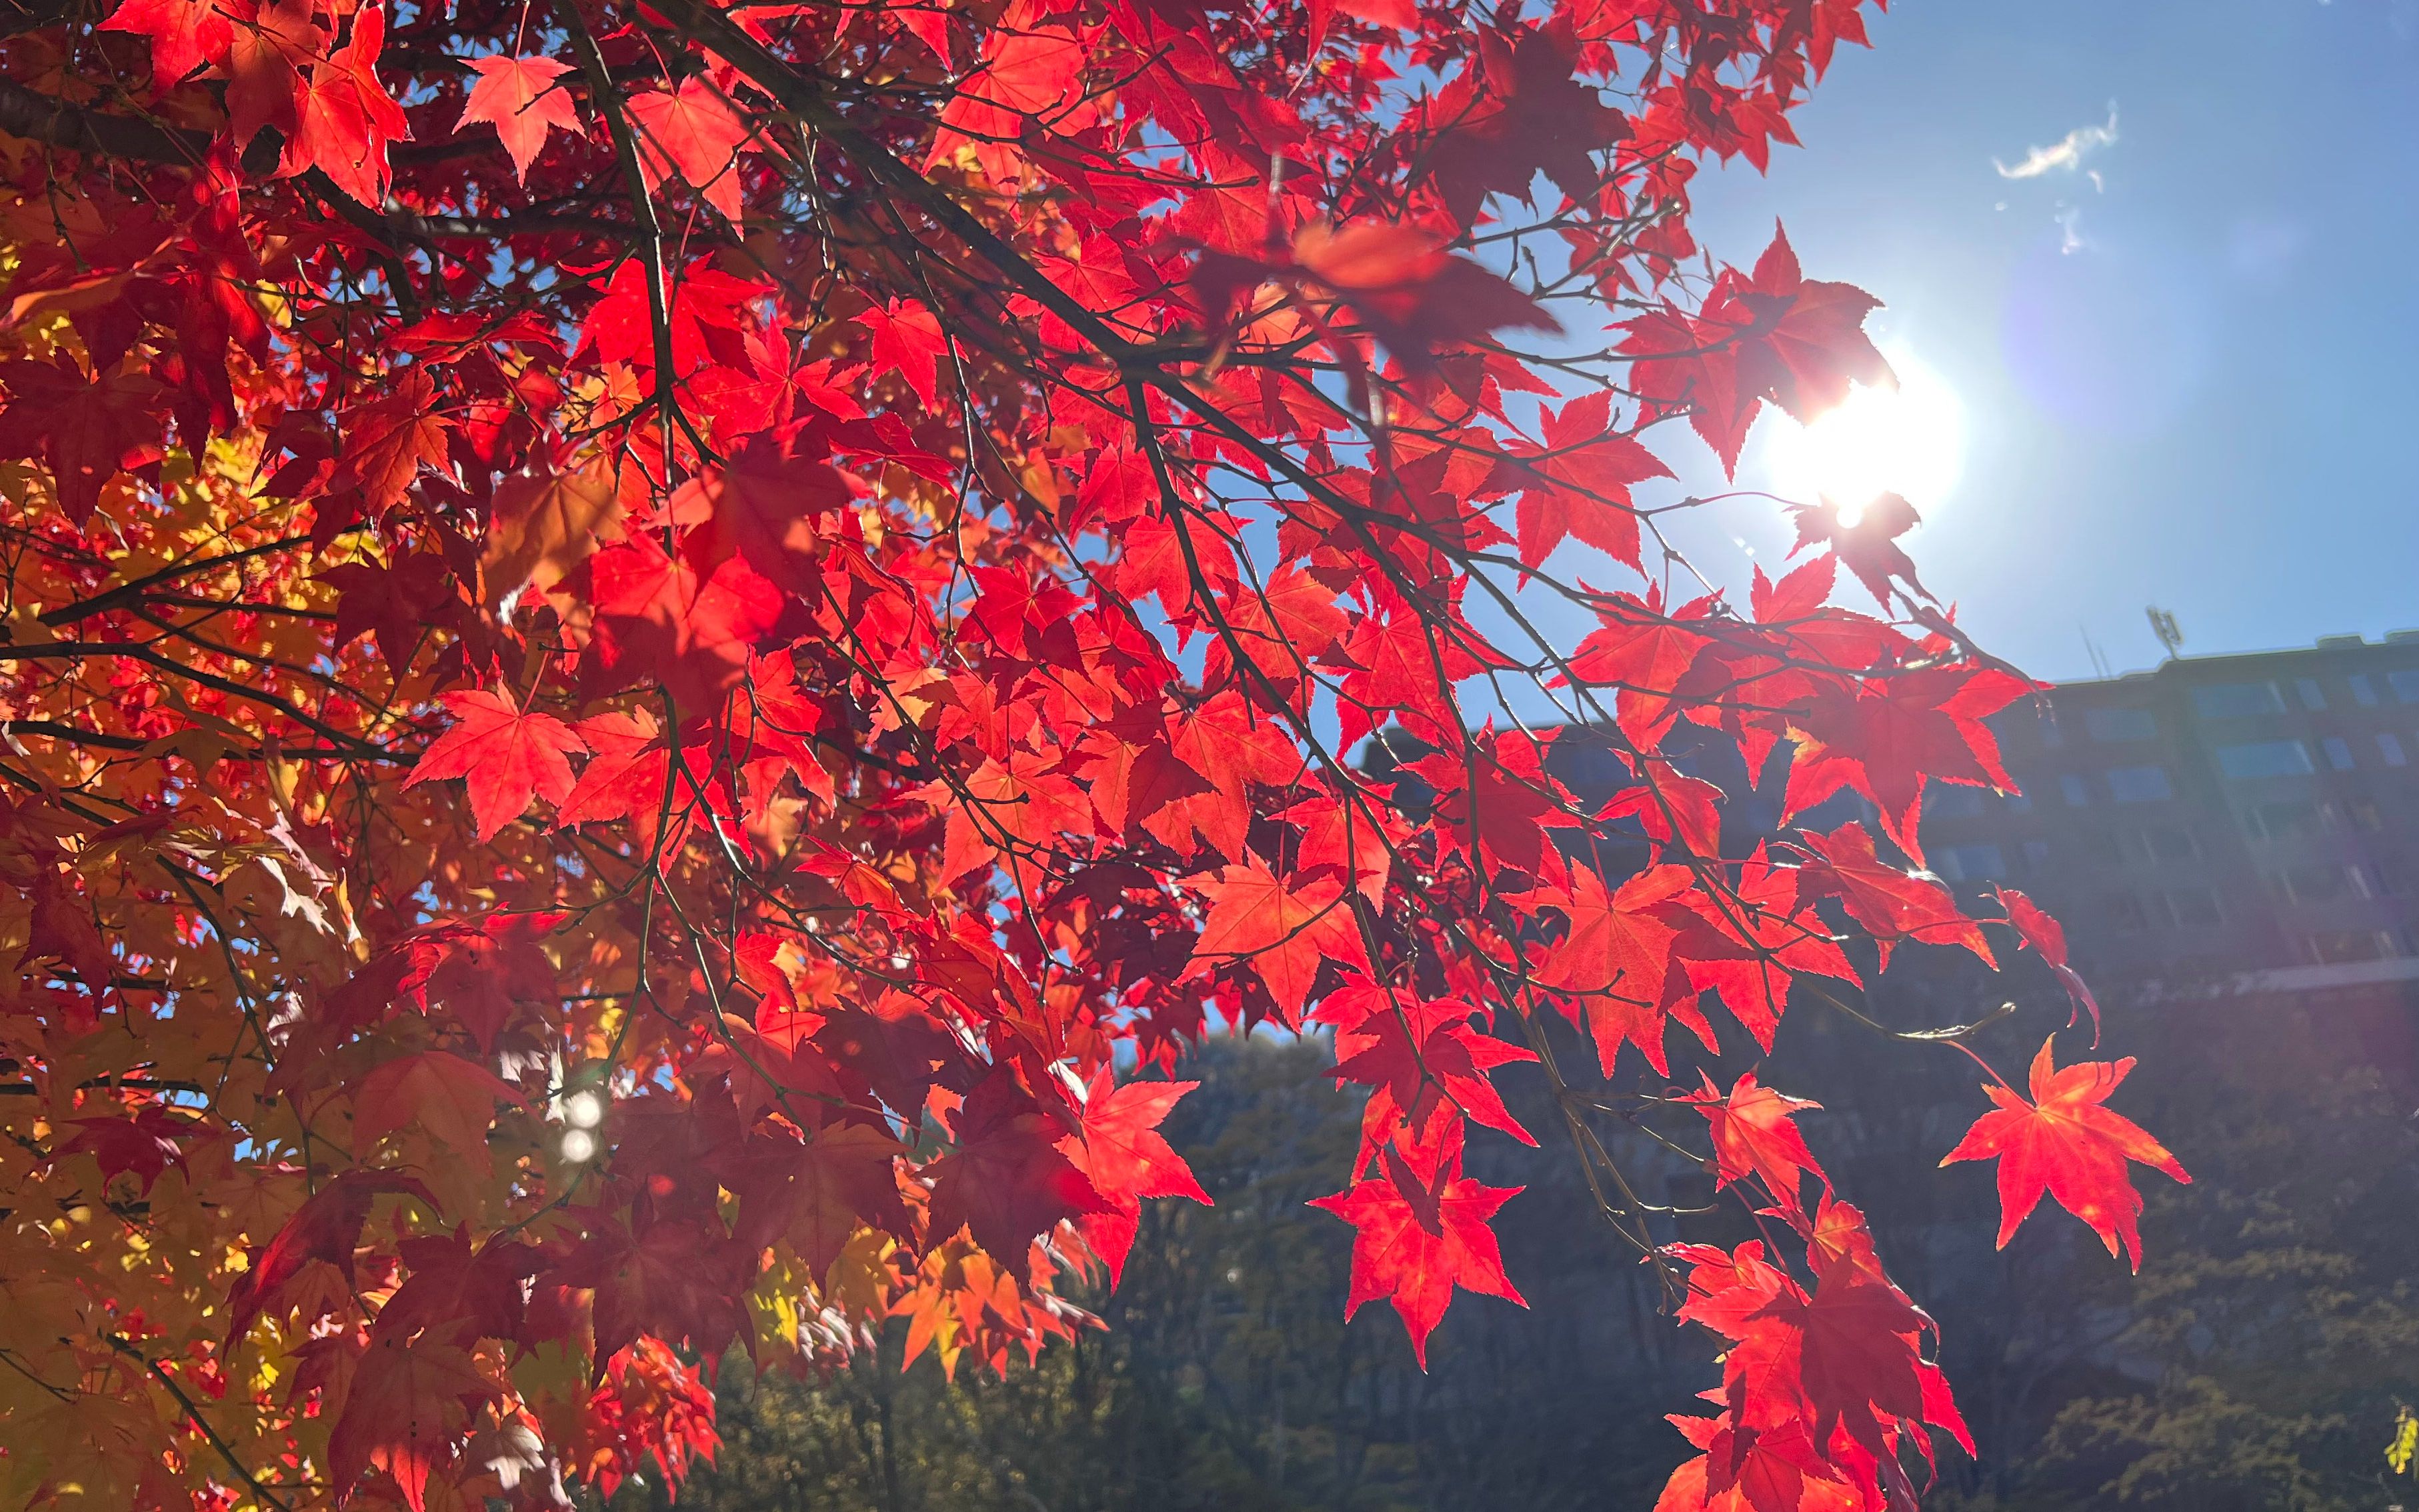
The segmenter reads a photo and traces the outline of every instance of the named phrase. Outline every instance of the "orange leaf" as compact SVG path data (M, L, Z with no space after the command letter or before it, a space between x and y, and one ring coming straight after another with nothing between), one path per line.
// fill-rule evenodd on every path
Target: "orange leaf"
M496 1103L515 1100L516 1089L487 1070L445 1051L432 1050L383 1062L363 1079L355 1093L354 1131L356 1149L364 1150L381 1135L410 1122L417 1122L428 1134L485 1170L490 1166L485 1136L493 1121Z
M521 57L500 54L466 60L479 77L470 91L455 131L479 122L492 123L514 164L516 177L525 181L528 169L541 152L550 128L578 133L580 127L575 102L556 82L571 66L545 56Z

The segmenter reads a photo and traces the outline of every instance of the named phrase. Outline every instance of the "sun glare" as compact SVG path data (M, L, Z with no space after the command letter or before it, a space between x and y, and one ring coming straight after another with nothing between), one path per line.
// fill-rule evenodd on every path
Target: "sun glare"
M1956 485L1963 456L1964 415L1955 394L1932 371L1901 352L1888 354L1900 382L1896 389L1855 387L1841 404L1803 426L1784 415L1777 415L1770 432L1768 461L1778 492L1794 499L1828 499L1850 519L1885 492L1897 492L1929 515Z

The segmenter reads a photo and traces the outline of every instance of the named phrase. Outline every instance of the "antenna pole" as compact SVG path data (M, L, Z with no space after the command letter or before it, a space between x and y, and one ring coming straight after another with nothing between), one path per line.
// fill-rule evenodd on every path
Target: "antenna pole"
M2155 606L2146 607L2146 614L2154 634L2171 660L2180 656L2184 638L2173 612Z

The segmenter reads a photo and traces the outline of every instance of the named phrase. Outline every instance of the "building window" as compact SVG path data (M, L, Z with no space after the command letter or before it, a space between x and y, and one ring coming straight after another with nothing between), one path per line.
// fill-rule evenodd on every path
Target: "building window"
M2031 812L2032 805L2030 798L2021 792L2006 794L2003 799L2007 811L2011 814L2023 814Z
M2107 772L2107 779L2113 796L2120 803L2167 800L2174 795L2165 768L2156 764L2112 768Z
M2312 962L2319 965L2378 960L2385 953L2379 931L2326 931L2314 933L2304 938L2304 947Z
M2276 889L2288 901L2303 903L2322 903L2337 901L2350 892L2346 869L2330 863L2318 863L2282 869L2274 875Z
M2339 737L2326 737L2322 743L2331 768L2336 771L2350 771L2354 769L2354 761L2350 748L2347 742Z
M2096 743L2126 743L2155 739L2158 733L2155 718L2149 711L2133 708L2102 708L2088 710L2085 717L2088 733Z
M2336 827L2332 809L2314 800L2286 800L2260 804L2245 811L2243 827L2255 840L2286 840L2329 832Z
M1928 786L1924 807L1928 818L1968 818L1980 816L1985 810L1984 793L1978 788L1944 783L1934 783Z
M2192 690L2192 697L2197 713L2205 719L2261 716L2284 712L2284 702L2272 683L2211 684Z
M2389 732L2380 732L2376 738L2382 760L2389 767L2403 767L2409 763L2402 744L2396 733Z
M2215 891L2204 887L2183 887L2167 889L2165 897L2170 916L2177 926L2190 928L2215 926L2224 923L2224 915Z
M2136 932L2142 930L2147 923L2145 912L2138 899L2129 893L2111 894L2103 900L2103 914L2111 928L2122 932Z
M2323 711L2327 706L2320 685L2315 678L2302 677L2297 680L2297 688L2302 705L2307 711Z
M2364 707L2376 707L2379 702L2378 694L2371 679L2365 674L2354 674L2348 679L2357 703Z
M2396 671L2387 673L2387 681L2400 702L2406 703L2419 703L2419 669Z
M2049 716L2042 719L2038 725L2042 743L2044 748L2053 749L2063 748L2065 742L2063 732L2053 710Z
M2242 779L2310 774L2315 770L2307 748L2301 741L2286 740L2249 743L2218 747L2217 754L2221 769L2228 779Z
M2031 873L2038 873L2046 868L2049 857L2049 847L2046 841L2036 839L2022 841L2022 852L2026 871Z
M2146 825L2139 831L2141 853L2150 861L2169 864L2194 861L2200 857L2200 849L2192 831L2178 825Z
M2089 803L2088 790L2083 778L2079 774L2069 773L2061 775L2059 780L2061 791L2067 804L2074 808L2088 807Z
M2364 868L2369 891L2378 896L2396 896L2401 892L2403 886L2401 867L2394 857L2381 856L2365 863Z
M1948 881L1971 883L2003 879L2010 874L2001 848L1993 842L1929 847L1929 856L1936 874Z

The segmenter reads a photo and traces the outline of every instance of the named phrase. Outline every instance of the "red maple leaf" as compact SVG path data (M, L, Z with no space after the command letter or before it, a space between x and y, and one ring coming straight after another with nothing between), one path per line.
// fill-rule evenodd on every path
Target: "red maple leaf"
M856 1230L869 1225L900 1236L910 1232L908 1215L899 1191L895 1164L904 1149L884 1130L855 1121L833 1121L799 1136L783 1131L752 1138L724 1182L740 1198L742 1210L733 1236L750 1250L759 1250L778 1239L785 1239L817 1275L826 1271Z
M224 69L229 78L226 93L230 132L236 142L248 146L265 127L291 134L296 121L296 97L304 85L305 70L324 55L328 35L314 20L312 7L285 0L270 0L240 24L233 25Z
M1564 1013L1591 1034L1604 1075L1613 1074L1623 1044L1635 1045L1660 1075L1669 1072L1666 1040L1672 1022L1685 1024L1710 1050L1715 1044L1712 1028L1696 1004L1699 987L1690 975L1691 956L1707 944L1722 945L1685 903L1691 877L1684 867L1653 867L1609 893L1601 877L1588 869L1575 869L1565 889L1541 888L1532 897L1563 912L1570 926L1561 942L1547 948L1534 980L1554 993Z
M540 1279L593 1290L594 1371L600 1375L615 1354L644 1334L675 1346L686 1340L711 1359L753 1329L743 1298L758 1255L744 1249L723 1232L720 1224L686 1216L654 1222L635 1236L616 1222L604 1223L558 1270Z
M557 823L565 825L631 818L660 809L669 796L676 803L683 795L669 792L670 753L653 713L643 708L601 714L580 720L573 729L592 754L568 794L557 802Z
M1805 811L1843 789L1860 793L1876 804L1888 837L1919 864L1923 856L1916 820L1920 797L1927 783L1937 779L2011 792L2016 785L2002 765L1995 738L1983 721L2030 690L2023 679L1993 668L1949 667L1895 672L1818 691L1792 717L1791 735L1800 744L1790 772L1783 819Z
M1061 1150L1079 1165L1103 1197L1187 1197L1205 1203L1210 1201L1188 1165L1157 1130L1177 1103L1199 1085L1192 1082L1133 1081L1112 1087L1107 1067L1096 1078L1081 1114L1079 1131L1061 1143Z
M47 1165L77 1154L91 1155L105 1180L129 1172L136 1176L146 1196L157 1178L170 1166L185 1165L181 1141L204 1132L197 1122L157 1104L143 1107L131 1118L80 1118L60 1126L76 1132L54 1145Z
M1098 726L1087 736L1086 747L1093 757L1083 774L1089 779L1088 796L1101 821L1110 833L1123 833L1177 800L1211 791L1209 783L1176 755L1170 742L1154 732L1136 741L1121 737L1114 726Z
M1197 884L1209 900L1209 911L1194 950L1196 959L1228 958L1250 962L1290 1023L1298 1019L1322 964L1330 961L1365 966L1366 960L1357 924L1341 882L1327 876L1311 877L1296 886L1254 857L1241 865L1223 868L1213 879Z
M1853 918L1877 940L1885 968L1896 944L1904 941L1963 946L1991 964L1996 964L1979 922L1964 914L1946 887L1929 874L1901 870L1879 859L1872 839L1861 825L1851 822L1827 834L1809 834L1801 841L1815 856L1801 869L1802 884L1813 896L1836 895Z
M1704 1452L1676 1468L1658 1498L1652 1512L1860 1512L1866 1504L1856 1488L1836 1477L1801 1423L1763 1429L1733 1427L1726 1420L1673 1414L1668 1419Z
M415 652L433 628L441 624L454 601L447 565L440 556L424 552L412 554L386 566L365 562L345 563L318 576L339 592L335 635L338 643L347 643L362 634L370 634L392 672L399 677L408 669Z
M423 754L404 786L456 778L465 779L478 840L486 841L526 810L533 795L560 805L575 786L567 755L588 748L578 734L552 716L520 710L500 692L473 689L446 694L443 701L456 721Z
M571 66L552 58L498 54L466 60L479 77L468 92L465 106L455 129L457 132L479 121L493 125L515 167L516 178L525 182L528 169L541 152L550 129L580 132L576 104L557 81Z
M1630 504L1629 486L1649 478L1671 475L1668 468L1632 438L1610 432L1610 395L1599 392L1572 401L1558 413L1548 411L1543 425L1544 448L1513 451L1540 480L1525 487L1518 513L1519 558L1525 565L1539 567L1566 536L1574 536L1634 568L1640 565L1640 525Z
M353 1273L354 1252L376 1196L387 1193L412 1197L433 1212L438 1208L434 1197L419 1180L397 1173L357 1167L341 1173L312 1195L256 1253L229 1293L228 1344L241 1339L254 1319L307 1263L316 1260L336 1266L348 1279Z
M1793 1097L1760 1084L1752 1072L1742 1073L1726 1094L1706 1074L1704 1087L1679 1099L1697 1106L1709 1122L1716 1156L1718 1187L1724 1187L1753 1175L1785 1211L1802 1212L1802 1178L1810 1172L1828 1188L1828 1180L1794 1121L1795 1115L1822 1107L1817 1102Z
M1439 1115L1470 1119L1534 1147L1536 1140L1511 1114L1487 1073L1497 1066L1537 1059L1532 1052L1483 1034L1471 1026L1481 1011L1456 999L1424 1000L1413 991L1390 989L1357 975L1326 997L1312 1017L1335 1028L1336 1079L1373 1086L1371 1127L1390 1126L1397 1110L1416 1139L1425 1139Z
M1913 594L1927 600L1933 596L1920 583L1913 562L1897 544L1897 538L1921 521L1918 513L1898 493L1885 493L1853 512L1836 501L1826 501L1791 507L1798 535L1791 556L1816 545L1827 545L1838 561L1846 563L1884 609L1889 609L1892 579L1903 580Z
M56 957L74 971L85 992L96 997L107 991L117 978L116 960L96 924L90 898L79 890L74 874L45 866L31 878L30 928L24 960Z
M1705 632L1687 623L1693 606L1667 615L1658 593L1642 599L1631 594L1610 594L1595 604L1600 625L1584 637L1566 663L1572 681L1616 687L1616 722L1633 746L1653 750L1674 719L1673 695L1711 642Z
M1078 1222L1087 1243L1108 1267L1113 1287L1117 1283L1136 1232L1140 1199L1181 1196L1206 1204L1211 1202L1187 1164L1158 1130L1178 1101L1199 1085L1192 1082L1135 1081L1113 1087L1108 1067L1096 1075L1081 1113L1079 1131L1061 1138L1057 1149L1084 1174L1106 1205L1106 1211L1085 1214Z
M1310 1204L1348 1222L1356 1227L1347 1317L1375 1299L1391 1302L1407 1327L1417 1360L1425 1370L1426 1340L1441 1320L1456 1288L1527 1304L1503 1271L1500 1248L1488 1222L1520 1188L1493 1188L1461 1175L1461 1137L1457 1119L1443 1125L1443 1138L1405 1154L1389 1143L1380 1153L1382 1173Z
M1534 876L1546 866L1546 821L1571 807L1569 793L1545 769L1543 742L1523 733L1498 735L1490 730L1479 733L1467 754L1439 753L1405 764L1437 792L1432 820L1441 844L1453 850L1474 854L1487 869L1507 866Z
M1921 1420L1926 1412L1918 1342L1931 1321L1893 1286L1857 1264L1837 1263L1822 1273L1811 1298L1791 1287L1749 1318L1734 1365L1745 1371L1750 1390L1795 1393L1810 1412L1813 1443L1827 1447L1835 1426L1875 1455L1887 1453L1885 1426L1895 1419Z
M2136 1063L2129 1057L2112 1063L2082 1062L2058 1070L2053 1062L2054 1039L2046 1040L2029 1068L2030 1101L2001 1084L1984 1085L1995 1109L1983 1115L1940 1164L1996 1158L2003 1217L1996 1242L2003 1249L2045 1193L2088 1225L2114 1257L2121 1241L2134 1270L2140 1270L2138 1220L2144 1202L2127 1178L2127 1162L2144 1164L2187 1184L2192 1180L2172 1154L2143 1130L2103 1104Z
M390 393L347 409L343 419L344 439L330 492L358 488L362 508L373 516L380 516L404 498L424 465L441 470L446 465L449 419L437 413L433 382L423 368L415 366L407 371Z
M125 0L100 26L149 38L154 87L163 93L207 64L216 64L227 58L233 40L234 17L218 0Z
M684 711L706 711L718 705L723 692L742 675L756 641L778 620L783 595L742 557L732 556L703 573L685 556L669 555L652 540L639 537L609 545L582 563L578 573L595 613L595 638L591 649L598 669L624 682L660 679Z
M871 371L877 377L896 371L928 409L935 404L937 365L948 346L935 316L913 301L894 301L886 305L865 310L855 318L871 332Z
M1699 892L1682 899L1703 924L1705 933L1690 943L1687 966L1692 987L1718 990L1725 1006L1764 1050L1770 1050L1795 979L1802 973L1857 982L1862 980L1811 903L1819 894L1806 886L1801 869L1772 866L1763 845L1737 870L1735 899L1728 908Z
M381 1335L406 1337L428 1333L425 1342L454 1342L467 1347L481 1338L511 1339L517 1334L525 1310L526 1281L541 1268L541 1252L534 1246L498 1236L474 1248L466 1226L450 1234L427 1235L402 1241L396 1248L409 1276L379 1311L375 1330Z
M936 1239L948 1237L963 1226L985 1252L1020 1278L1028 1273L1030 1243L1060 1221L1107 1210L1109 1205L1060 1147L1069 1131L1019 1085L1011 1072L995 1069L973 1088L957 1115L953 1150L927 1168L933 1179L930 1223Z
M769 582L786 591L810 594L821 582L813 565L832 515L852 503L854 496L841 474L825 463L784 455L777 446L748 445L685 486L670 506L675 518L700 517L684 541L684 552L707 573L733 556L742 558Z
M50 363L23 361L0 362L0 384L7 387L10 401L0 411L0 459L41 458L49 468L58 505L79 528L91 519L105 486L119 474L161 458L165 429L159 410L164 392L160 382L137 371L88 379L64 353Z
M703 76L690 76L674 92L659 89L635 92L622 102L632 121L641 168L651 191L658 191L675 173L728 220L736 223L743 213L738 154L762 149L760 134L737 113L728 96Z
M963 80L942 111L926 166L942 162L970 141L976 156L999 161L1000 149L991 144L1020 139L1028 119L1039 129L1077 130L1088 113L1082 102L1068 100L1089 54L1084 39L1064 26L1026 26L988 30L981 61Z
M351 1387L329 1440L329 1470L333 1485L347 1492L372 1465L389 1473L412 1512L424 1512L426 1486L432 1472L453 1463L460 1429L471 1407L499 1394L461 1348L406 1338L392 1333L375 1335L353 1373Z
M1999 887L1995 892L2023 947L2032 949L2048 964L2069 995L2073 1011L2070 1018L2070 1027L2079 1013L2088 1012L2092 1020L2096 1047L2101 1022L2099 1004L2086 981L2071 964L2064 930L2058 920L2032 902L2026 895L2013 888Z
M1802 423L1810 421L1846 399L1851 384L1895 385L1895 377L1863 328L1865 318L1881 301L1847 284L1806 280L1783 231L1776 224L1775 238L1760 256L1750 278L1733 291L1733 298L1753 315L1749 333L1738 348L1739 384L1744 393L1766 396Z
M1591 869L1574 868L1567 890L1541 888L1536 901L1559 908L1568 922L1568 931L1558 944L1548 948L1534 976L1540 985L1580 995L1616 993L1634 1001L1660 1003L1666 998L1670 975L1677 964L1671 946L1681 925L1664 907L1690 887L1691 877L1686 867L1655 867L1625 880L1617 891L1609 890L1603 878Z
M1505 194L1527 201L1540 173L1574 200L1591 200L1603 175L1595 154L1630 135L1631 120L1602 99L1594 81L1579 65L1580 46L1568 26L1557 25L1478 30L1473 66L1452 77L1431 100L1410 114L1406 147L1414 156L1423 187L1431 187L1456 225L1475 225L1488 194ZM1416 8L1405 4L1396 13L1416 22Z
M1438 347L1460 347L1506 327L1559 332L1559 322L1501 276L1469 259L1446 252L1438 238L1415 226L1363 221L1338 229L1319 221L1303 227L1295 237L1291 253L1296 276L1344 303L1371 336L1413 370L1429 366Z
M1660 413L1683 412L1731 473L1762 402L1771 399L1802 422L1810 420L1845 399L1851 383L1883 385L1895 380L1861 324L1879 301L1849 285L1805 280L1783 233L1777 233L1749 277L1726 269L1699 314L1693 316L1671 305L1628 322L1622 350L1635 358L1633 386Z
M372 4L355 10L349 36L344 44L297 74L292 104L293 128L281 155L281 171L291 175L315 167L341 191L372 209L384 205L392 180L389 144L410 137L408 118L376 76L375 64L384 38L384 9Z
M886 993L868 1006L843 1005L832 1010L816 1034L816 1044L840 1065L864 1080L890 1109L907 1118L917 1117L937 1079L962 1089L968 1083L957 1073L956 1039L927 1006L902 993Z

